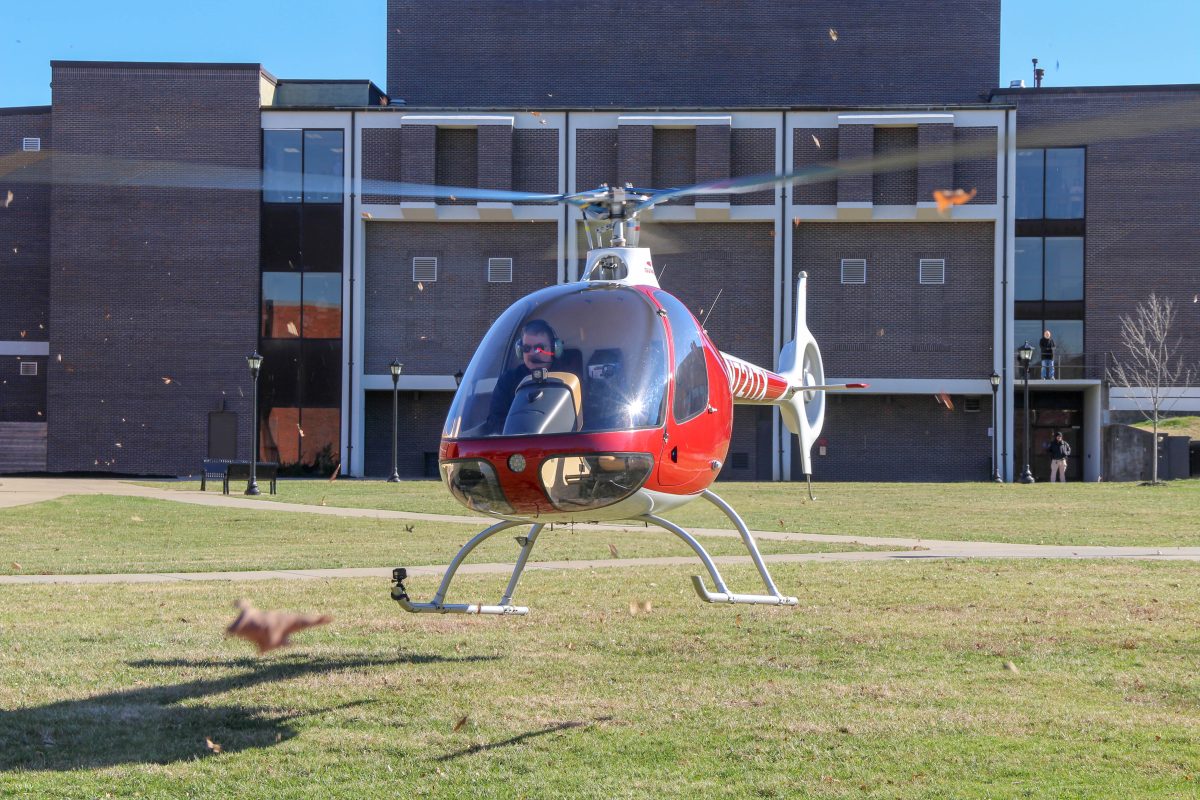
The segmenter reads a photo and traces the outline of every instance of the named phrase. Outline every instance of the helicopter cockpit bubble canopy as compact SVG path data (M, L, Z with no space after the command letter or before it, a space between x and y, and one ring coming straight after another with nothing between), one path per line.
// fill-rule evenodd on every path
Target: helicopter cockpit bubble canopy
M669 372L665 326L653 302L639 289L612 283L577 283L549 287L529 295L508 308L489 329L464 375L449 412L443 432L445 439L469 439L508 436L608 432L658 427L664 423L665 401Z

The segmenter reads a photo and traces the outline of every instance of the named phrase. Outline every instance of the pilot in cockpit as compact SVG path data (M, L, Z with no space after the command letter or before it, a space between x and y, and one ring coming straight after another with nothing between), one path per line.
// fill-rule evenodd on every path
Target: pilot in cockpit
M501 374L492 393L489 411L485 427L487 433L493 435L498 434L503 430L508 413L520 383L536 369L553 370L557 359L561 358L563 345L550 325L540 318L526 322L522 328L521 336L515 345L521 356L521 363Z

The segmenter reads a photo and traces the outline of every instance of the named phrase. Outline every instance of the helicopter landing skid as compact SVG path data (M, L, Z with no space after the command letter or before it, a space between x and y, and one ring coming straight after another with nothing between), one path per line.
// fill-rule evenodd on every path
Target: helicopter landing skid
M746 546L769 594L742 594L730 592L711 557L700 543L683 528L665 519L651 515L643 515L640 519L658 526L676 535L691 547L704 564L718 591L709 592L701 575L692 575L693 587L701 600L710 603L777 605L784 606L795 606L799 603L796 597L782 595L772 579L753 537L744 522L732 507L715 493L705 489L701 496L716 506L733 522Z
M477 546L494 535L524 524L512 521L502 521L480 532L461 548L449 565L433 598L428 602L412 602L403 583L408 577L404 567L393 570L392 598L408 613L504 615L527 615L528 607L512 605L511 599L531 552L544 524L533 524L526 536L516 537L521 549L503 596L497 605L445 603L449 586L462 563ZM718 591L709 592L701 575L692 576L693 587L701 600L711 603L797 606L798 598L782 595L775 585L752 536L744 522L732 507L713 492L705 490L701 496L719 508L734 524L742 538L769 594L742 594L730 592L711 557L701 544L683 528L663 518L648 514L636 518L671 532L689 545L704 564Z
M533 524L526 536L516 537L521 549L512 574L502 597L497 605L448 603L444 602L450 584L460 565L477 546L495 534L523 524L511 521L504 521L491 526L478 534L462 547L448 567L434 596L430 602L418 603L411 601L403 584L408 572L403 567L393 570L392 598L407 612L416 613L503 615L528 615L528 607L511 605L511 599L538 536L545 524Z

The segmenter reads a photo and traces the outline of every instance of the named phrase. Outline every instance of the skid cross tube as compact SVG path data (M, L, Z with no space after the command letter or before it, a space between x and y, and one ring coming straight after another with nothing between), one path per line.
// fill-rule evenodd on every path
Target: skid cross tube
M524 615L528 613L528 607L511 605L511 599L543 524L532 524L528 535L519 539L522 547L512 574L498 605L444 603L450 583L462 563L477 546L495 534L525 524L512 521L503 521L487 528L475 536L461 548L449 565L433 598L428 603L415 603L410 600L403 586L404 572L397 569L391 597L406 611L412 613L449 613L503 615Z

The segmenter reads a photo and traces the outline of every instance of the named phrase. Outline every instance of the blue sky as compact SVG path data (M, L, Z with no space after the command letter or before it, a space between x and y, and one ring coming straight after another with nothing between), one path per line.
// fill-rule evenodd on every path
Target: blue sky
M62 0L56 3L22 3L17 0L0 0L0 107L49 104L50 59L260 62L277 77L334 78L369 78L385 89L385 0L287 0L208 0L199 4L156 0ZM1032 56L1042 60L1048 86L1200 82L1200 0L1002 0L1001 86L1018 77L1032 85ZM937 68L936 54L931 54L931 68Z

